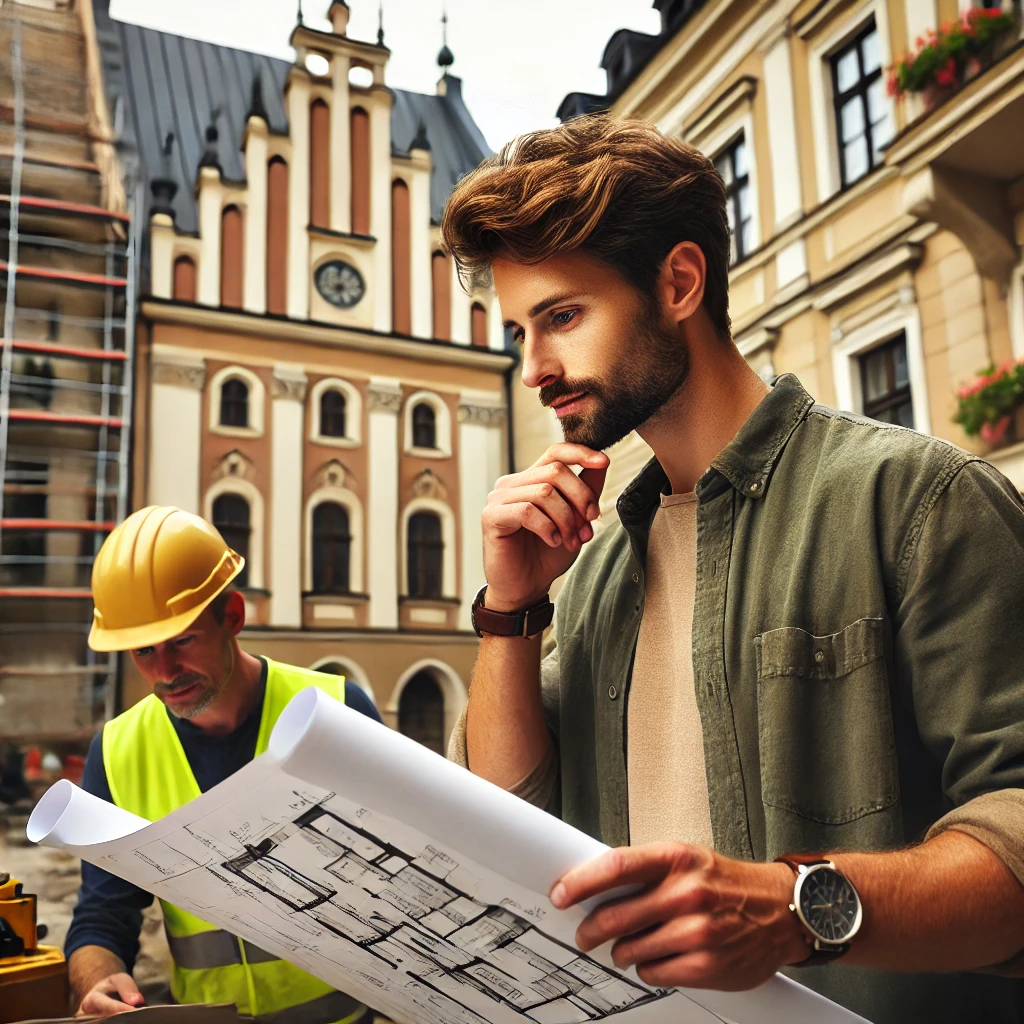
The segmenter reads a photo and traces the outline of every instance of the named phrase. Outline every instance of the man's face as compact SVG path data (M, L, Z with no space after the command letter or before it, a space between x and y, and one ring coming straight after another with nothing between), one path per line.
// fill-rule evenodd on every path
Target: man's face
M155 694L177 718L192 719L210 707L225 690L233 668L233 633L227 621L219 623L211 611L207 608L189 628L168 641L130 651L132 660Z
M689 370L688 350L680 333L663 323L655 298L644 297L617 271L582 254L563 254L531 267L495 259L492 271L506 326L511 326L523 350L522 378L527 387L538 388L541 403L555 409L566 440L601 451L650 420L681 387Z

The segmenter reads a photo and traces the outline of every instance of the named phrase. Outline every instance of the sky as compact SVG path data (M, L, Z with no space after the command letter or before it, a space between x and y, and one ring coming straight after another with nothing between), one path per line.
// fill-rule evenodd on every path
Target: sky
M464 100L493 149L521 132L557 124L554 114L565 93L576 91L605 93L605 75L598 65L607 40L616 29L626 27L657 33L660 21L649 0L383 0L385 43L393 52L387 70L387 84L412 91L434 92L440 72L435 59L441 44L441 9L448 8L448 44L456 59L451 71L462 78ZM293 53L287 41L296 20L296 0L110 0L110 14L117 19L209 41L292 60ZM354 39L376 41L378 0L348 0L351 11L348 33ZM304 21L311 27L329 29L326 13L330 0L303 0Z

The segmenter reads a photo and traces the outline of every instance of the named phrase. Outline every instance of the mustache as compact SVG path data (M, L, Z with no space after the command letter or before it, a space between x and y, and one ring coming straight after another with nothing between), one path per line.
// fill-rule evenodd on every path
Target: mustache
M597 397L602 397L602 388L600 383L592 379L562 379L542 386L538 393L541 404L548 408L561 399L580 395L585 392L593 394Z
M158 695L163 694L172 694L185 689L201 681L203 677L196 673L188 673L177 677L173 680L169 682L157 683L154 687L154 693Z

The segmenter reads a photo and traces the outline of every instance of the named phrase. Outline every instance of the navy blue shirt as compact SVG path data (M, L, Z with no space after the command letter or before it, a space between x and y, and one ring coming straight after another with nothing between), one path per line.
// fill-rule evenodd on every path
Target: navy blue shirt
M138 952L143 910L151 904L153 895L98 867L82 861L82 881L79 897L65 942L65 957L81 946L95 945L108 949L122 960L131 973ZM187 719L179 719L167 712L200 790L204 793L243 767L254 758L264 700L267 666L264 660L259 702L235 731L226 735L209 735ZM103 762L101 732L93 738L84 767L82 786L84 790L109 802L113 802ZM345 702L349 707L379 722L381 718L371 700L359 686L345 682Z

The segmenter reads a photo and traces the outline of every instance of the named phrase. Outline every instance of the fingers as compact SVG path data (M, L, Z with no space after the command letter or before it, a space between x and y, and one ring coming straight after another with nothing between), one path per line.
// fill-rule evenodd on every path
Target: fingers
M689 869L700 852L700 848L673 843L654 843L636 847L624 847L611 850L567 873L551 890L550 899L557 909L563 909L602 893L623 886L639 884L647 885L661 880L669 871Z
M79 1010L79 1014L121 1013L136 1008L144 1003L144 998L131 976L126 973L119 973L105 978L92 989L83 1000Z
M734 938L735 922L729 917L716 917L710 914L691 913L674 918L643 934L631 935L615 943L611 951L613 961L620 969L690 952L719 947Z
M539 510L559 534L559 542L571 551L578 551L582 544L593 537L593 530L585 520L581 519L575 510L552 484L542 483L494 491L489 499L495 502L495 509L507 504L517 506L527 502ZM542 525L542 537L548 531Z
M144 999L138 987L130 974L122 972L111 976L110 981L117 995L123 1002L136 1006L141 1005Z
M534 466L539 466L554 462L559 462L570 466L577 465L587 469L607 468L610 462L609 457L602 452L596 451L581 445L560 442L549 447Z
M508 490L526 486L545 485L556 490L573 508L580 518L580 524L596 519L599 514L597 498L591 488L563 462L549 462L542 464L538 464L521 473L503 477L498 480L490 500L501 500L501 495ZM602 473L606 470L595 470Z
M490 528L500 536L508 536L521 530L526 530L534 534L550 547L555 548L562 546L562 536L558 526L539 508L528 500L506 504L499 504L488 506L483 513L482 522L485 532Z
M134 1009L135 1005L125 1003L118 999L94 990L88 994L83 1001L79 1010L79 1014L104 1014L119 1013Z
M583 951L589 951L609 941L627 936L634 936L675 919L688 920L700 912L715 912L717 902L714 889L705 884L696 872L685 872L681 875L670 874L662 883L637 894L603 904L590 914L579 927L576 935L577 943ZM643 960L654 959L652 955L639 958Z

